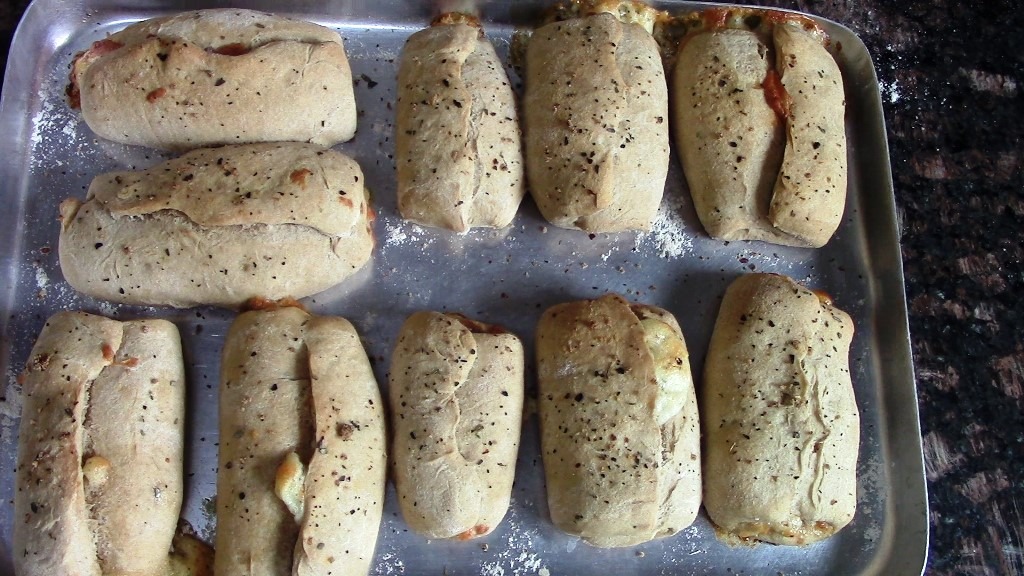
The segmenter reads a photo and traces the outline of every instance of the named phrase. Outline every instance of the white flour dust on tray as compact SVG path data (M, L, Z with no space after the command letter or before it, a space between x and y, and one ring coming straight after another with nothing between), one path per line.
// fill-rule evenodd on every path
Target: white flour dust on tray
M537 552L540 536L538 529L534 527L526 527L520 520L518 511L519 507L513 497L507 516L503 521L506 526L503 545L494 548L504 548L482 563L480 572L482 576L524 576L537 575L548 572L544 560Z
M44 266L33 261L27 274L21 274L21 278L26 279L37 289L33 292L29 289L25 293L34 293L35 299L55 309L69 309L81 307L80 296L65 280L51 278ZM112 304L102 303L100 312L109 316L115 313L117 306Z
M22 389L18 381L19 372L13 365L9 365L7 370L6 381L0 385L0 438L5 442L10 442L17 434L17 426L22 410Z
M666 194L657 212L650 231L637 235L637 248L644 250L653 250L657 256L672 259L680 258L693 250L693 232L688 230L682 215L683 204L681 200L670 194Z
M40 92L42 98L39 110L32 119L31 150L30 159L32 168L51 168L63 166L62 154L53 154L54 150L78 151L89 142L81 137L79 130L81 121L78 113L70 108L63 98L66 77L55 72L46 81ZM38 153L41 148L44 152Z
M421 226L396 218L385 218L384 226L385 230L382 248L386 249L390 247L405 246L417 246L424 250L435 241L435 236Z
M375 566L373 572L376 575L396 575L405 573L405 564L395 553L390 552L382 554Z

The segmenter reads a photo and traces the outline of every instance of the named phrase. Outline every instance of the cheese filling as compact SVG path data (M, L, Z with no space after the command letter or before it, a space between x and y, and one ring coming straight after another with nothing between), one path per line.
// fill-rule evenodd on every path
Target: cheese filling
M684 408L693 385L688 359L688 352L684 342L671 326L657 319L648 318L640 321L644 331L645 343L652 354L658 388L655 404L654 414L658 425L662 426L677 415Z
M306 474L306 470L298 455L294 452L289 452L283 459L277 470L274 490L279 499L283 502L294 517L296 522L301 524L304 515L305 499L304 483Z

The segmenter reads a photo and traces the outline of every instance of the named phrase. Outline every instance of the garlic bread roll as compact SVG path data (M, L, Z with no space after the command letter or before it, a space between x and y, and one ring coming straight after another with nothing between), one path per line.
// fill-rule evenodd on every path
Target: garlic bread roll
M690 525L696 517L701 497L700 438L696 401L687 348L677 321L669 312L656 307L630 303L616 294L597 299L556 305L544 312L537 329L537 353L541 436L549 508L554 525L600 548L630 546L673 534Z
M534 32L527 45L524 108L527 173L531 193L545 219L557 226L599 232L649 229L662 198L669 162L668 112L666 79L658 47L650 32L654 11L638 2L578 2L578 17L549 23ZM625 17L613 7L620 3L635 11Z
M356 110L350 66L339 33L325 27L256 11L239 9L214 9L188 12L139 22L97 42L74 59L68 91L72 107L80 106L85 122L98 136L118 142L180 151L207 146L277 141L298 141L330 146L351 139L356 131Z
M764 13L755 9L713 9L705 12L703 25L684 39L680 46L673 77L674 135L697 213L709 236L726 240L759 240L778 244L807 247L822 247L838 228L845 208L847 174L844 89L839 68L822 43L822 32L809 20L779 12ZM759 29L746 29L744 16L764 14Z
M72 198L61 204L62 225L59 248L62 273L75 289L91 296L122 303L184 307L203 304L237 307L250 298L302 298L334 286L357 271L369 258L373 245L370 208L364 178L357 163L341 153L310 144L274 143L197 150L142 171L104 173L93 180L85 203Z
M856 509L856 471L859 443L859 415L849 371L849 350L854 328L850 317L826 299L782 275L748 274L735 279L726 292L713 333L705 365L705 387L702 394L704 431L706 439L704 503L711 521L727 535L782 544L807 544L826 538L850 523Z
M402 52L398 78L399 87L395 131L398 207L403 217L419 224L466 232L472 227L502 228L510 224L525 193L521 144L514 94L502 64L476 19L462 14L447 14L435 20L433 25L410 36Z
M397 493L404 519L411 529L429 538L454 538L463 540L485 535L497 528L509 506L520 438L524 384L524 356L521 341L514 335L453 313L419 312L410 316L402 326L392 359L390 374L390 401L394 431L393 463Z
M220 398L220 432L215 569L216 574L365 574L369 571L382 512L386 462L384 416L379 390L357 333L348 321L335 317L314 317L296 307L245 312L232 324L223 353Z
M185 383L179 333L172 323L161 320L116 321L80 312L59 312L48 320L32 351L24 377L24 400L16 474L15 517L13 544L16 574L27 576L126 574L145 576L162 576L169 568L169 553L184 493L182 472Z

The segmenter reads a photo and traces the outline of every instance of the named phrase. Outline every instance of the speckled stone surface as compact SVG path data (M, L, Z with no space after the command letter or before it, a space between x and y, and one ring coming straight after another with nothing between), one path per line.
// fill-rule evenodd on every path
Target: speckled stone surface
M930 574L1024 574L1024 348L1020 328L1024 315L1024 250L1021 239L1024 222L1024 147L1024 10L1010 0L978 2L936 1L827 0L778 2L772 5L810 12L845 24L861 37L873 55L882 88L897 204L902 215L902 243L931 511ZM14 28L27 1L0 0L0 45L5 63Z

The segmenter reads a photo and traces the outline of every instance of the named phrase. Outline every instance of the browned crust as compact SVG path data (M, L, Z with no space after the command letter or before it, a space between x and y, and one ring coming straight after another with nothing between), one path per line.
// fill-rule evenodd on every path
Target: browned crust
M471 14L460 12L446 12L434 18L431 22L431 26L457 25L459 24L471 26L480 29L480 35L483 35L482 25L478 17Z
M683 27L685 34L680 41L685 42L691 35L725 29L739 29L768 34L775 25L796 25L811 34L821 42L823 46L828 47L831 41L827 33L817 21L804 14L780 10L751 7L730 7L728 8L715 8L687 13L661 22L663 26Z

